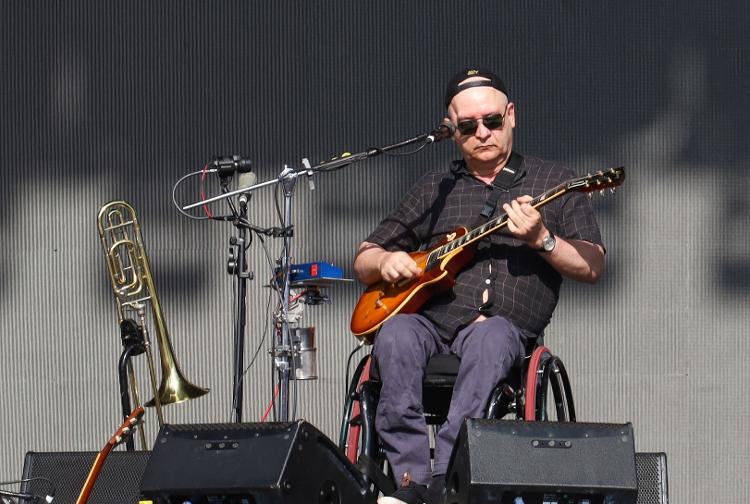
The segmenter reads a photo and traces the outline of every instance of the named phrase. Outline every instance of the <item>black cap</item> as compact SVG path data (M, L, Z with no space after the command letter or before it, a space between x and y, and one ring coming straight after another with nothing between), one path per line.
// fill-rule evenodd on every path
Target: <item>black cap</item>
M445 94L445 105L447 108L455 95L464 90L470 88L483 86L495 88L508 96L508 91L503 81L496 75L487 69L471 67L466 67L454 75L449 82ZM470 77L480 77L487 80L477 80L462 84L459 84Z

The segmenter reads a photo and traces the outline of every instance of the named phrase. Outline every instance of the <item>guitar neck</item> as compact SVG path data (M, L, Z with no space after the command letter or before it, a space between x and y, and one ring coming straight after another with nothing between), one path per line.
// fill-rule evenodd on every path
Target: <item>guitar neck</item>
M430 253L427 263L431 264L458 249L468 246L501 229L507 226L508 220L508 215L505 213L474 229L462 236L442 246L437 248ZM570 191L568 183L563 183L534 198L529 204L534 208L538 208L547 204Z

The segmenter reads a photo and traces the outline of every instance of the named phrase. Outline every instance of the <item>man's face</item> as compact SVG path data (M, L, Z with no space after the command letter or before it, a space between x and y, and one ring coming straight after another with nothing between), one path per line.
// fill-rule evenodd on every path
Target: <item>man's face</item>
M481 86L467 89L457 94L452 100L448 109L448 115L451 122L456 125L468 119L477 121L478 126L472 134L463 135L457 130L454 138L464 158L470 166L480 164L484 166L501 163L508 157L512 148L512 131L515 126L514 104L509 103L506 95L491 87ZM492 130L483 125L482 117L498 113L505 117L502 127Z

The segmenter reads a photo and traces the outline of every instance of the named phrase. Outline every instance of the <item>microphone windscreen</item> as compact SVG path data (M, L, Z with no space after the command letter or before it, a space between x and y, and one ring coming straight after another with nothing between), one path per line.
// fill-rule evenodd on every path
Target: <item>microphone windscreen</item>
M241 189L250 187L256 184L257 177L254 172L247 172L245 173L240 173L238 180L238 188Z

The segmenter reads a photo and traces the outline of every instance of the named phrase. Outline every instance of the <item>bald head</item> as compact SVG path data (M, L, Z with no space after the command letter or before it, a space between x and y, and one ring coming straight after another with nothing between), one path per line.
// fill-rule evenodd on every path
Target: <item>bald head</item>
M495 103L499 110L504 110L507 103L509 102L507 93L500 90L493 86L491 81L483 77L470 77L460 82L457 87L461 88L453 95L447 106L448 115L454 123L458 115L457 110L460 108L465 108L466 104L473 102Z

